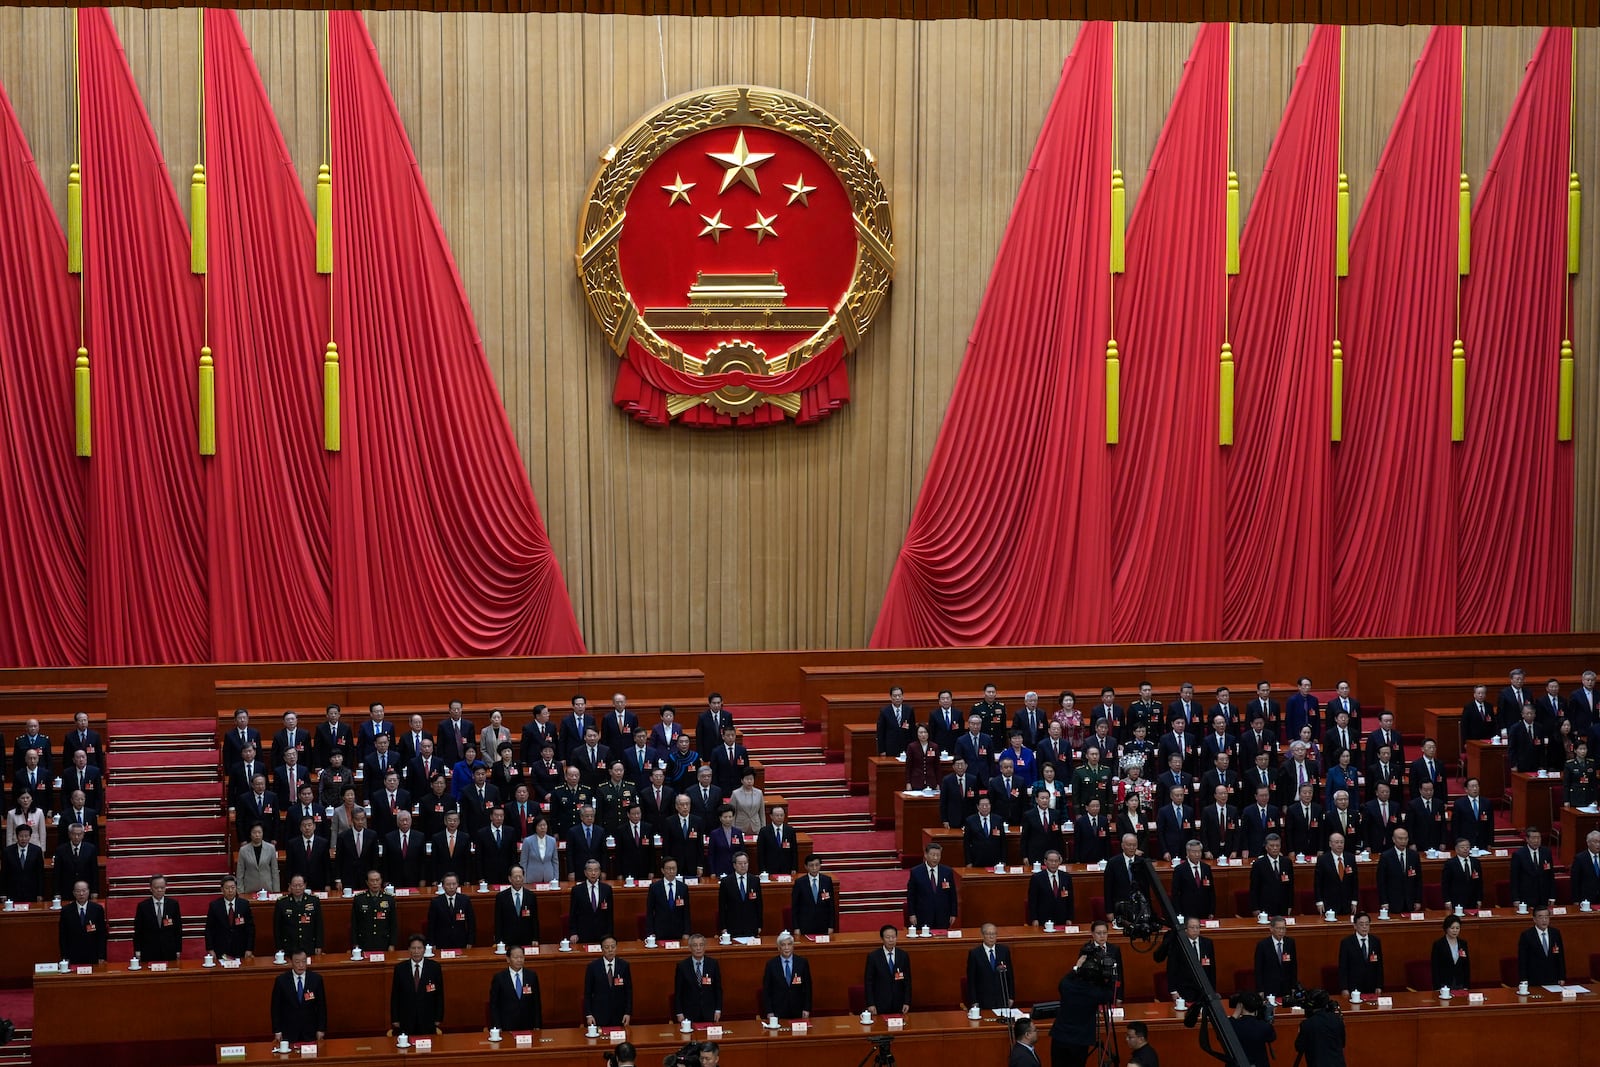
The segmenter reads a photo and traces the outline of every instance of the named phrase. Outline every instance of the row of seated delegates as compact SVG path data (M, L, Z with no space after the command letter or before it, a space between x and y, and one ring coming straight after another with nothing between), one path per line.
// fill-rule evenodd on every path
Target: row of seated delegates
M1600 687L1595 670L1584 670L1578 687L1568 696L1563 696L1558 678L1548 678L1538 693L1528 686L1525 671L1518 667L1510 671L1508 683L1491 701L1487 685L1475 685L1471 698L1463 705L1461 717L1461 734L1463 742L1489 738L1498 733L1506 737L1524 717L1524 709L1533 706L1536 723L1548 738L1560 733L1561 723L1570 721L1575 732L1580 736L1594 737L1592 730L1600 723Z
M72 766L74 753L85 752L87 765L97 768L106 767L104 742L98 732L90 728L88 715L82 711L74 715L73 727L66 731L58 748L42 730L38 719L30 717L14 741L9 764L5 761L3 737L0 737L0 779L10 778L13 796L25 787L34 792L40 792L41 782L58 774L62 775Z

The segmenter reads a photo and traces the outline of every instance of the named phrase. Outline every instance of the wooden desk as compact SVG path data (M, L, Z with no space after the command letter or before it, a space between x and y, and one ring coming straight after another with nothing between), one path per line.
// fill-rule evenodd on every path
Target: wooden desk
M1460 711L1444 708L1428 708L1423 711L1424 737L1431 736L1436 740L1441 763L1451 771L1459 770L1461 763Z
M1589 831L1600 830L1600 813L1582 811L1568 804L1562 807L1560 815L1560 825L1561 841L1559 854L1569 865L1573 857L1586 850L1586 838Z
M848 782L852 792L857 792L867 786L870 762L877 754L875 724L861 723L846 723L843 729L843 752L848 770Z
M1506 795L1508 768L1507 746L1484 740L1473 740L1466 743L1465 778L1479 778L1481 795L1499 802Z
M1562 787L1562 780L1559 775L1544 777L1532 773L1511 772L1511 814L1512 826L1518 829L1533 826L1547 832L1555 825L1555 806L1554 793Z
M903 859L910 860L920 858L921 843L924 838L924 831L942 826L939 816L939 799L937 795L927 796L896 791L894 795L894 815L899 844ZM910 853L908 849L918 849Z

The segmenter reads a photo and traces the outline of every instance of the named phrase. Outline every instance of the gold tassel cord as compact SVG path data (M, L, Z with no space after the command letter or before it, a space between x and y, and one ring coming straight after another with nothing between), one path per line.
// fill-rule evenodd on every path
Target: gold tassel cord
M331 166L323 163L319 168L316 190L316 271L321 274L331 274L333 270L333 236Z
M207 346L201 348L198 373L199 395L198 425L199 429L199 450L201 455L212 456L216 455L216 424L215 371L212 349Z
M73 163L69 169L67 192L67 217L66 228L68 271L73 274L81 274L83 269L83 228L81 172L81 164Z
M1462 277L1469 275L1471 234L1471 189L1469 177L1466 173L1461 173L1459 181L1458 204L1458 274Z
M1350 185L1348 175L1342 172L1338 175L1338 183L1336 207L1336 277L1341 278L1348 277L1349 271Z
M1342 401L1344 366L1342 343L1336 338L1332 344L1331 391L1330 440L1334 443L1342 442Z
M1235 369L1232 346L1227 341L1221 345L1219 444L1230 447L1234 442L1234 389Z
M1569 174L1568 185L1567 250L1567 273L1574 276L1579 272L1580 258L1581 206L1582 195L1579 174L1575 171Z
M339 356L336 343L329 341L326 348L324 362L324 451L339 452L341 447L340 396L340 375Z
M197 163L192 171L190 195L191 207L191 272L196 275L204 275L207 271L207 195L205 166Z
M1117 343L1114 338L1107 341L1105 366L1106 376L1106 444L1114 445L1119 443L1120 429L1119 421L1120 393L1120 361Z
M1111 219L1110 242L1110 269L1113 274L1125 273L1125 231L1126 193L1124 177L1121 169L1112 169L1110 212Z
M1466 393L1467 374L1464 343L1459 337L1453 342L1451 365L1451 441L1458 443L1464 441Z
M88 350L84 347L78 347L74 371L75 455L80 458L91 457L91 383Z
M1227 177L1226 206L1226 274L1235 276L1240 273L1240 184L1237 172L1229 170Z
M1574 353L1572 342L1567 338L1561 342L1558 384L1558 404L1557 435L1559 443L1572 441Z

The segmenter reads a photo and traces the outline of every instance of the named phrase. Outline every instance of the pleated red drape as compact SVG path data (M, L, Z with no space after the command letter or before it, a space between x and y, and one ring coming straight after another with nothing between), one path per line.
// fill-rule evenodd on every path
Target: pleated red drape
M1113 639L1117 641L1204 640L1220 636L1224 522L1222 469L1218 446L1219 351L1223 338L1229 27L1211 23L1200 28L1129 223L1126 252L1127 271L1116 283L1116 327L1122 355L1121 441L1112 460Z
M1314 638L1327 633L1331 622L1329 392L1335 282L1335 225L1338 163L1340 27L1317 27L1302 60L1241 238L1241 271L1230 292L1236 374L1235 444L1223 452L1228 523L1222 615L1225 638Z
M207 466L212 659L225 662L332 659L328 471L322 448L321 354L328 337L327 285L315 274L315 225L235 13L210 9L205 16L205 87L209 246L209 340L216 359L218 450Z
M449 250L361 15L337 11L330 15L335 245L333 292L335 330L343 371L343 450L333 461L333 595L336 655L347 658L578 653L584 648L565 587Z
M205 521L196 433L197 365L201 333L201 297L198 279L190 273L188 232L163 157L107 12L101 8L78 11L86 315L93 384L93 457L89 464L88 619L90 661L97 663L200 663L209 658Z
M1570 627L1574 496L1572 446L1556 441L1559 344L1563 338L1568 280L1565 257L1572 47L1571 29L1546 29L1535 52L1473 210L1471 271L1462 289L1462 316L1468 371L1466 436L1453 450L1458 524L1456 628L1462 632L1555 631Z
M1457 524L1450 455L1450 369L1457 281L1457 194L1461 160L1462 55L1460 27L1440 27L1430 33L1351 235L1350 274L1341 287L1341 316L1346 372L1343 439L1334 459L1334 636L1435 634L1453 632L1456 620L1456 575L1454 566Z
M66 271L65 237L10 101L0 87L0 204L5 205L6 223L0 226L0 516L0 587L7 591L5 609L0 612L0 667L82 665L87 660L85 531L86 465L73 456L74 427L72 369L78 342L77 287Z
M873 647L1108 641L1109 533L1103 520L1107 465L1104 442L1104 354L1108 328L1111 28L1107 23L1087 23L1069 56L1012 212L942 428L872 640Z

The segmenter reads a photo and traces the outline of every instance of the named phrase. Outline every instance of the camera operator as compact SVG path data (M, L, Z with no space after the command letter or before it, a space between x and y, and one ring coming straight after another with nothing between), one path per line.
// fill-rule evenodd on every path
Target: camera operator
M1248 991L1233 995L1230 999L1233 1028L1241 1046L1248 1056L1251 1067L1270 1067L1271 1052L1268 1046L1276 1041L1276 1029L1267 1014L1267 1006L1264 997L1258 992Z
M1149 1043L1147 1024L1139 1021L1131 1021L1127 1023L1125 1032L1128 1046L1131 1052L1128 1062L1129 1067L1159 1067L1159 1058L1155 1050Z
M1323 990L1313 990L1305 994L1302 1005L1306 1013L1295 1041L1295 1049L1304 1059L1307 1067L1346 1067L1345 1050L1345 1028L1339 1010Z
M1082 955L1061 980L1058 987L1059 1007L1051 1029L1052 1051L1052 1067L1084 1067L1090 1051L1096 1044L1099 1010L1113 1001L1115 973L1097 955Z

